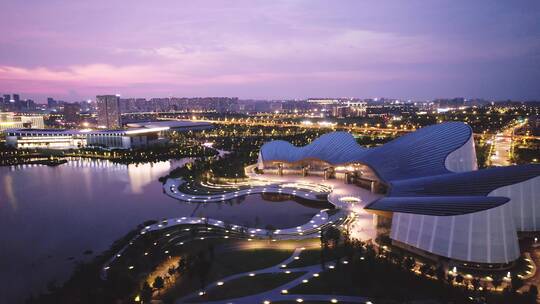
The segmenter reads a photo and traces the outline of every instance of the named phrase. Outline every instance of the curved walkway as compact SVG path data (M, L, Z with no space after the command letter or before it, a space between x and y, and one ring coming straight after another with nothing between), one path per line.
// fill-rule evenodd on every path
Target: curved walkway
M277 183L267 182L260 186L260 181L255 185L247 189L232 191L224 193L202 195L179 192L178 187L186 182L182 179L173 179L169 178L164 185L164 190L167 195L176 199L189 202L200 203L219 202L232 199L243 196L253 194L274 193L291 195L311 200L321 201L320 195L329 194L332 190L332 188L310 183L309 184L301 183Z
M289 273L306 272L301 276L273 289L260 293L243 297L214 301L206 301L203 303L230 303L241 304L264 303L265 300L270 302L302 299L302 300L321 301L353 302L364 303L368 300L364 297L327 295L305 295L283 294L283 290L287 290L305 282L304 280L316 279L322 270L320 265L313 265L295 268L282 267L298 259L302 249L298 247L289 258L277 265L264 269L236 274L229 276L212 283L208 284L209 288L205 291L221 288L226 288L226 283L242 277L252 277L261 274L284 273ZM176 304L184 303L196 300L200 296L200 292L194 292L176 300ZM328 263L329 271L336 265L332 263Z
M293 228L270 230L228 224L220 220L194 217L180 217L168 219L155 224L144 227L141 232L107 262L102 269L101 278L106 278L109 267L139 236L147 233L180 225L206 225L223 229L226 233L223 237L228 238L227 233L239 233L249 241L253 239L266 239L270 237L274 240L303 239L316 237L325 226L341 224L349 218L349 213L353 214L355 223L365 228L365 232L360 228L361 235L356 238L367 239L374 237L374 231L372 223L372 215L364 211L363 207L380 196L353 185L346 184L340 180L326 180L316 176L301 177L297 176L286 176L258 175L253 172L253 166L248 166L245 171L249 178L249 188L216 194L198 195L179 192L178 187L186 181L179 179L168 179L164 185L164 192L169 196L184 201L198 203L208 203L224 201L251 194L273 193L290 195L316 201L321 201L320 195L326 195L329 202L338 209L337 213L330 215L327 210L322 210L318 213L307 223ZM260 273L305 272L305 274L274 289L257 294L230 300L210 302L208 303L262 303L266 301L281 301L302 299L312 301L349 302L366 303L366 297L324 295L299 295L283 294L282 290L292 288L300 284L305 280L315 279L322 268L318 265L289 269L285 269L280 265L289 263L297 258L302 249L296 249L291 257L279 265L247 273L236 274L220 280L220 286L215 282L209 285L217 288L229 281L245 276L252 276ZM187 299L197 297L199 293L194 293L175 301L182 304ZM224 192L231 188L224 187Z
M219 220L209 218L189 217L182 217L167 219L155 224L144 227L132 240L106 262L101 271L101 278L105 279L107 275L107 271L115 260L120 257L127 248L141 235L151 232L173 227L180 225L205 225L224 229L227 234L229 231L232 233L246 232L244 236L249 241L253 239L268 239L270 236L274 241L281 240L297 240L318 237L320 230L329 225L336 225L346 220L348 216L347 212L343 211L339 211L335 214L331 215L325 210L321 210L308 222L303 225L291 228L283 229L270 230L259 228L251 228L239 225L231 225ZM226 234L224 237L229 238Z
M329 215L326 209L319 212L308 222L303 225L291 228L270 230L259 228L251 228L239 225L231 225L219 220L209 218L189 217L183 217L168 219L156 224L147 226L141 230L141 234L181 225L205 224L206 225L225 229L229 229L233 232L247 232L246 236L256 238L268 238L269 235L272 235L274 239L280 240L291 239L301 239L307 237L313 237L312 234L317 233L326 225L338 223L346 219L347 215L345 212L339 212L333 215Z

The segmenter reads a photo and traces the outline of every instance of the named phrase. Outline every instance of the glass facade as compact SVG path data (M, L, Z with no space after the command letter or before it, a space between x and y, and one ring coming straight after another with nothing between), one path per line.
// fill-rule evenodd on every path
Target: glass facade
M98 126L103 127L109 129L118 129L121 127L120 108L119 101L119 97L115 95L102 95L100 96L96 96L97 103L98 121Z

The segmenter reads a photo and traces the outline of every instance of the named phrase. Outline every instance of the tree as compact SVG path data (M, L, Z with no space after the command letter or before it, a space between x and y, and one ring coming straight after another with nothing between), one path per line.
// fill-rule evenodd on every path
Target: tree
M524 283L523 279L519 278L516 273L513 275L512 276L512 281L511 279L512 287L512 291L515 292L519 289L524 285Z
M153 290L152 289L146 280L141 291L141 297L142 303L150 303L150 302L152 299Z
M420 272L425 275L429 275L430 273L431 268L429 264L425 263L420 267Z
M463 283L464 279L464 277L460 274L459 273L456 277L456 282L459 284Z
M177 269L178 272L181 273L185 271L187 266L186 261L187 256L182 256L179 261Z
M162 277L161 276L157 276L154 280L153 284L152 286L159 291L160 289L164 288L164 281Z
M441 265L437 267L436 272L436 276L439 281L444 281L446 278L446 273L443 267Z
M538 289L536 285L530 285L529 289L527 294L529 298L529 302L531 303L535 303L537 302L538 294Z
M340 236L341 238L341 233L339 229L335 227L328 227L321 232L321 237L322 235L321 241L325 243L325 247L328 247L337 248L339 244Z
M171 277L176 273L176 269L174 267L170 267L168 270L169 277L170 275Z
M495 289L496 289L500 286L502 285L503 281L502 277L499 275L494 275L493 277L492 284Z
M415 259L412 257L407 257L403 262L403 267L408 270L412 270L415 267L416 263Z
M269 224L265 226L266 234L269 240L271 240L273 238L275 227L273 225Z

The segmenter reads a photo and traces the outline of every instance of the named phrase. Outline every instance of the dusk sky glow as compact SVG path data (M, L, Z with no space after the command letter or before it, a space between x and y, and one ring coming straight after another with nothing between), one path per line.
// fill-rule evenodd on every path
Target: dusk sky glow
M18 93L42 103L48 95L69 101L93 98L98 94L118 93L128 97L202 96L234 96L246 98L363 97L429 98L458 96L503 99L540 99L540 1L383 1L292 1L142 1L0 0L0 93Z

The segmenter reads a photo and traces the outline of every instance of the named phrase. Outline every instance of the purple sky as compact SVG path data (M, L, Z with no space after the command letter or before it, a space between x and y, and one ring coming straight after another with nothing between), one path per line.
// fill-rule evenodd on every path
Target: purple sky
M252 1L145 1L1 0L0 8L0 93L22 93L23 97L32 97L42 102L44 97L50 96L72 100L93 98L96 94L119 93L126 97L179 96L237 96L243 98L298 98L320 96L337 96L423 98L464 96L503 99L540 99L540 1L456 1L334 1Z

